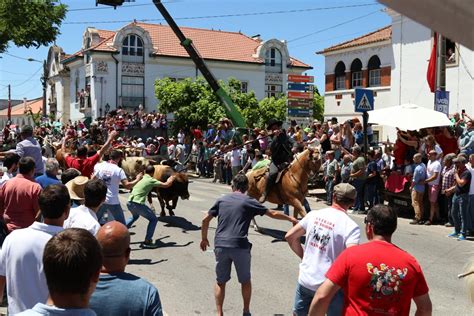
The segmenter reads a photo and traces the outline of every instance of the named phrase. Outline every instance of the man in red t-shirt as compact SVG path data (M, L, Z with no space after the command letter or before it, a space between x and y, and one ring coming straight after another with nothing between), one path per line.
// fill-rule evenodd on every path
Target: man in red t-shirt
M318 290L311 304L310 315L325 315L329 304L332 298L339 289L343 287L345 300L344 309L344 315L409 315L412 298L417 306L417 315L431 315L432 309L431 301L428 293L429 289L420 266L414 257L391 243L391 237L397 226L397 213L389 207L384 205L377 205L370 210L365 219L366 233L369 242L355 247L347 248L336 260L326 274L327 279Z
M77 157L74 157L69 154L63 154L64 158L67 168L74 168L80 171L82 176L90 178L93 172L95 164L99 162L101 158L108 149L115 138L118 134L117 130L109 133L109 136L106 142L97 153L87 158L87 147L83 146L78 147L77 152ZM63 139L62 146L62 153L66 152L65 144L67 137Z

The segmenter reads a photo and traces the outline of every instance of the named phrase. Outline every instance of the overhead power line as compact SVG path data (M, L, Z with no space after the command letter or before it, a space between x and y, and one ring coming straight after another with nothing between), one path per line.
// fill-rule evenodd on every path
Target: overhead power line
M380 10L376 10L364 15L353 18L336 24L310 33L291 39L287 41L288 43L300 40L316 34L324 32L338 27L343 25L348 24L354 21L359 20L374 14L380 12Z
M308 12L329 10L333 10L351 8L355 8L373 6L379 6L379 3L365 3L363 4L358 4L337 6L323 7L300 9L272 11L257 12L241 13L230 14L214 15L202 16L188 17L178 17L174 20L195 20L202 19L225 18L232 17L255 16L281 14L295 13ZM120 23L125 23L133 21L131 20L112 20L110 21L75 21L65 22L62 24L97 24ZM166 21L159 17L158 19L135 19L136 21L143 22L149 22Z
M96 6L96 7L76 8L66 10L69 12L84 11L98 10L107 9L114 9L114 7L110 6ZM137 4L123 5L119 8L129 8L133 7L150 6L155 5L151 3L147 3L145 4ZM162 3L166 4L167 3L172 3L177 1L163 1Z
M43 66L39 66L41 67L36 71L27 79L20 83L15 85L12 85L12 87L16 87L14 88L21 86L26 83L30 81L34 76L38 74L39 71L43 69Z

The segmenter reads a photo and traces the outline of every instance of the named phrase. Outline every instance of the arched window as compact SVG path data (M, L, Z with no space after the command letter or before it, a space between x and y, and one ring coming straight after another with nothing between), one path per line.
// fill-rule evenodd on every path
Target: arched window
M344 90L345 88L345 74L346 68L345 64L341 61L339 61L336 66L335 69L335 90Z
M369 87L373 87L380 86L381 84L381 71L380 67L381 63L380 60L377 55L375 55L370 58L368 63L369 81Z
M266 50L265 57L265 71L268 72L278 73L282 73L282 55L280 51L276 48L271 48Z
M126 37L123 41L122 46L122 53L123 55L134 56L143 56L143 42L142 40L139 36L132 34Z
M351 67L351 88L363 87L362 86L362 62L357 58L352 62Z

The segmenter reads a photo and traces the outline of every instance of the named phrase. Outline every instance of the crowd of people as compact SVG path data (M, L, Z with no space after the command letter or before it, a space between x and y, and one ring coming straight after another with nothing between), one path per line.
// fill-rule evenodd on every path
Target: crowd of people
M77 156L66 156L67 165L72 166L60 172L58 161L53 158L43 159L41 146L34 136L32 126L23 126L20 133L21 139L17 144L16 150L2 153L4 170L0 187L0 212L2 216L0 231L2 246L0 254L0 290L2 294L6 285L9 314L36 315L134 315L163 315L158 289L145 280L124 271L130 256L130 237L126 224L137 220L141 215L149 221L145 238L140 248L157 248L153 236L158 217L150 210L146 213L140 205L153 187L169 186L175 178L171 177L164 183L150 179L148 168L147 175L140 174L131 182L118 165L123 156L121 151L111 148L106 161L99 162L119 133L111 131L104 146L92 156L86 157L79 146ZM126 222L119 200L119 185L132 190L128 207L133 216ZM148 293L138 297L135 293Z
M130 253L128 228L141 216L149 220L142 248L157 248L152 238L159 218L146 204L146 197L154 187L169 187L174 179L163 182L153 179L153 167L147 168L133 179L128 179L120 164L125 154L174 160L180 163L195 162L198 174L203 177L214 177L213 181L232 185L233 195L220 198L203 221L201 249L205 250L208 245L207 229L212 218L220 217L215 239L217 267L216 299L218 311L222 311L226 283L229 279L230 263L235 264L244 300L244 314L249 312L251 290L250 275L250 245L246 237L250 221L255 215L266 215L296 224L286 237L292 250L303 260L300 270L294 308L296 316L310 312L316 315L328 309L340 314L342 297L353 302L352 308L356 311L369 304L372 308L407 311L413 297L419 310L429 315L431 309L426 282L419 266L413 258L400 255L391 243L391 236L396 229L397 213L383 203L383 191L390 177L402 177L408 185L415 214L412 224L430 225L441 220L455 229L450 236L462 241L473 231L474 187L471 183L474 166L474 131L471 119L466 115L454 114L451 126L414 131L398 131L396 141L378 146L374 141L371 126L367 131L369 148L364 148L362 124L356 118L339 124L336 117L324 123L316 122L304 128L294 123L284 130L281 121L270 120L266 129L247 130L236 137L236 131L228 119L223 119L216 125L209 124L205 131L199 126L177 131L176 137L157 136L144 141L139 137L119 137L124 113L117 112L86 127L82 123L33 127L24 125L19 131L4 133L6 144L14 140L15 149L0 153L3 164L0 186L0 210L3 219L0 229L3 244L0 256L0 289L6 284L10 314L26 311L25 315L45 314L54 305L54 312L67 314L68 308L93 308L83 313L102 313L108 304L102 303L109 297L123 296L122 306L111 302L116 311L150 311L150 315L161 315L161 304L156 287L137 277L120 277L124 272ZM311 212L299 222L286 214L268 210L262 205L273 186L278 173L286 168L295 155L309 146L320 147L323 173L329 208L325 211ZM52 276L48 272L62 264L65 273L74 258L61 257L61 250L76 246L88 248L97 264L89 266L80 286L70 288L65 285L72 282L68 275ZM269 168L265 190L258 201L247 196L248 180L243 173L262 168ZM348 211L366 214L366 233L369 240L374 240L366 250L344 250L360 243L360 229L347 215ZM126 221L119 199L119 186L132 190L127 205L133 216ZM382 299L381 286L403 297L404 303L394 307ZM60 162L48 155L47 146L62 150L65 167L60 173ZM360 279L353 258L367 262L364 270L370 273ZM151 294L141 300L127 301L137 289L145 289ZM371 294L357 294L365 279L371 276ZM64 298L63 291L88 299L69 305L73 300ZM50 261L49 244L58 255L56 264ZM423 207L426 198L430 206L426 218ZM306 234L306 247L302 249L299 239ZM101 251L94 250L97 241L102 247ZM23 265L25 256L34 259ZM309 212L309 204L305 200L305 208ZM354 276L346 274L354 268ZM26 283L31 291L23 290ZM364 255L373 252L374 258Z

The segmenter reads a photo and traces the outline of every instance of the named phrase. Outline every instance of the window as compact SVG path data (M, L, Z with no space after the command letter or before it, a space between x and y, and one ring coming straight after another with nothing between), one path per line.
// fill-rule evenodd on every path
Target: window
M265 71L267 72L282 73L282 56L280 51L276 48L271 48L266 51L265 56Z
M272 97L279 98L282 92L282 85L266 85L266 93L267 97Z
M126 37L123 41L122 46L122 53L123 55L136 56L143 56L143 42L141 38L136 35L131 34Z
M456 48L456 43L447 38L443 38L445 41L445 54L446 66L457 66L458 64L458 52Z
M248 82L242 81L241 83L241 87L240 91L243 93L247 93L248 91Z
M360 60L356 59L352 62L351 67L351 88L363 87L362 86L363 81L362 78L362 64Z
M381 78L380 59L375 55L370 58L368 63L369 81L369 87L373 87L380 86L381 84Z
M335 71L335 90L344 90L345 88L345 73L346 69L345 64L341 61L339 61L336 66Z
M139 104L144 104L144 77L122 76L122 106L127 107L138 107Z

